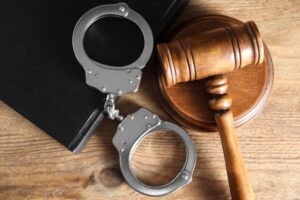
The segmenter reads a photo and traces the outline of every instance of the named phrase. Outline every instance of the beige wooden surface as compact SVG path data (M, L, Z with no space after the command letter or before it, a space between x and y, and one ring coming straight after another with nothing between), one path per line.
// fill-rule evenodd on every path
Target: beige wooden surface
M192 0L180 18L181 21L200 14L223 14L238 18L244 21L252 20L257 23L273 57L275 68L275 79L272 94L266 107L258 117L238 129L239 139L249 173L252 180L257 199L288 200L300 199L300 0L258 0L246 1L224 0L220 1L200 0ZM97 131L81 154L75 155L71 153L36 127L3 103L0 103L0 200L31 199L123 199L153 199L133 191L123 180L118 168L118 156L111 142L117 123L106 121ZM221 145L218 134L212 133L188 131L197 145L198 161L195 171L193 182L186 187L168 196L156 199L230 199L230 197ZM178 172L184 159L184 147L177 138L163 133L158 133L146 139L138 149L134 156L132 163L135 173L145 182L153 184L160 184L167 181ZM157 113L164 119L169 119L158 103L153 89L150 74L151 70L147 69L139 93L123 97L120 103L121 110L125 114L134 111L141 106L145 107Z

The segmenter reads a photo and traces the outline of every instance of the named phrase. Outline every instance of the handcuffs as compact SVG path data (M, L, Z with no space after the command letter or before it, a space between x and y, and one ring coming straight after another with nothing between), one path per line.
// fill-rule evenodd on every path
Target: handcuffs
M123 175L128 184L138 192L151 196L160 196L168 194L175 191L191 182L192 178L192 174L196 163L196 152L195 147L191 139L185 130L175 124L161 120L157 115L143 108L132 114L124 118L115 107L115 101L121 96L125 94L135 92L138 90L142 75L142 70L145 66L150 58L153 50L154 41L151 28L143 17L135 11L129 8L127 4L122 3L98 6L90 10L80 18L75 27L72 40L74 53L77 59L84 69L86 73L86 84L97 89L104 93L108 94L104 108L108 118L113 120L117 119L120 123L116 132L113 138L113 143L119 154L120 167ZM102 18L111 16L116 17L122 17L135 23L140 29L143 35L144 41L144 48L138 59L134 62L128 65L120 67L110 66L96 62L87 56L83 43L85 34L89 27L96 21ZM136 178L133 174L130 167L130 160L138 144L148 135L157 130L162 130L171 131L177 134L185 144L187 155L186 161L181 171L170 183L160 186L150 186L143 183Z

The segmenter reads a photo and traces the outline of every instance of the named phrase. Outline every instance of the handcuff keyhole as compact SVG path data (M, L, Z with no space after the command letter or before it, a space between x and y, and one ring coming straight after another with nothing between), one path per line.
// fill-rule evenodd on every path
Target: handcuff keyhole
M178 135L171 131L160 130L162 131L154 131L149 135L139 144L134 153L131 159L130 163L130 167L135 177L143 183L147 185L154 186L161 186L166 184L170 182L179 174L183 167L185 163L186 159L186 150L185 146L183 142Z
M143 35L139 27L135 23L124 18L113 16L106 16L108 17L103 17L95 22L90 26L86 32L84 39L84 48L89 58L93 59L97 62L107 65L114 66L124 66L133 63L141 54L143 50L144 46L144 40Z

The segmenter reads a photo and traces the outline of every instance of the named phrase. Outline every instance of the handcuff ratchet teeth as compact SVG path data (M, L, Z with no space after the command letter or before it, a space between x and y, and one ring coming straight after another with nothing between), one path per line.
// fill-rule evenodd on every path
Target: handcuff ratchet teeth
M136 92L139 86L142 74L142 69L144 68L151 56L154 44L153 35L150 27L144 18L140 14L129 8L127 4L121 3L98 6L92 9L82 16L76 24L73 34L73 49L77 59L84 69L86 73L86 80L87 84L99 90L103 93L108 93L104 108L108 118L113 120L117 119L120 123L113 139L113 143L119 154L120 167L123 175L128 184L137 191L150 196L160 196L168 194L178 189L191 182L192 178L192 174L196 163L196 151L193 143L186 131L175 124L163 121L155 114L143 108L132 114L124 118L115 107L115 102L117 98L127 93ZM84 49L83 43L85 34L89 27L97 20L109 16L123 17L135 23L140 29L143 34L144 40L144 48L138 59L134 62L128 65L120 67L110 66L97 62L88 57ZM157 130L163 130L175 132L181 138L185 145L187 154L186 161L181 171L170 183L160 186L152 186L146 185L137 179L133 174L130 167L130 160L134 151L140 142L148 135Z

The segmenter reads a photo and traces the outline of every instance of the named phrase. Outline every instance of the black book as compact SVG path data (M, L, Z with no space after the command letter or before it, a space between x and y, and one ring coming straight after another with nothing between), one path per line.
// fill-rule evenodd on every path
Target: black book
M0 99L72 151L77 152L82 148L95 129L102 122L105 95L85 84L85 72L76 59L72 47L72 33L77 20L86 12L92 8L104 4L118 3L121 1L105 0L31 0L27 1L11 0L0 0L0 57L1 61L0 68ZM116 19L109 17L96 22L88 29L84 43L88 54L93 59L105 64L119 66L127 64L135 60L143 47L143 38L134 24L124 19ZM185 0L123 0L128 6L141 14L149 23L156 39L178 9L184 4Z

